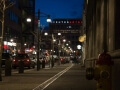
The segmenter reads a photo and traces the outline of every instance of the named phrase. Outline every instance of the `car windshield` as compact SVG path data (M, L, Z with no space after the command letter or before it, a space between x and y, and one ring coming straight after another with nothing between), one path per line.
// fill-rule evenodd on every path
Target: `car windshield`
M20 58L28 58L28 55L26 54L19 54L15 57Z

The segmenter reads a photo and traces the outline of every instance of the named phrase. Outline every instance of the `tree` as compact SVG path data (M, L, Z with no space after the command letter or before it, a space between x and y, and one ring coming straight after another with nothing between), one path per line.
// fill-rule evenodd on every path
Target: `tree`
M14 0L9 1L11 0L0 0L0 20L2 29L1 27L0 43L0 81L2 81L2 75L1 77L2 72L1 68L2 56L3 40L4 34L4 22L5 10L10 7L13 6L14 2Z

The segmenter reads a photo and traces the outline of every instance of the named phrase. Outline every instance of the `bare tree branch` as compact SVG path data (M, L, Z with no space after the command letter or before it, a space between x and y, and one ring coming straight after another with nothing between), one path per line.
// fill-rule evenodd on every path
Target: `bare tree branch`
M14 5L15 4L15 0L7 4L9 5L6 5L7 0L0 0L0 10L1 14L2 14L4 13L6 9ZM3 15L2 16L1 18L2 18L1 20L0 18L0 22L3 22Z
M34 32L30 31L31 34L34 35L37 40L36 32Z
M15 3L15 1L10 2L7 6L6 4L6 0L1 0L0 3L0 11L3 12L8 8L14 5Z
M5 1L3 0L1 0L0 3L0 9L1 13L3 13L4 7L5 3L4 5Z
M15 3L16 2L12 2L8 4L5 8L6 9L14 5Z

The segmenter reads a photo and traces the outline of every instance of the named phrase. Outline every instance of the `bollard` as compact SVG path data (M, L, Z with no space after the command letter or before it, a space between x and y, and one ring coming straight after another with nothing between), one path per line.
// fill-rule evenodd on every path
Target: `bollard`
M54 67L54 57L52 60L52 67Z
M19 73L24 73L24 62L25 61L21 60L19 62Z
M45 68L45 60L43 60L42 63L42 68Z
M5 63L5 76L11 76L11 68L12 70L11 61L10 60L6 60Z

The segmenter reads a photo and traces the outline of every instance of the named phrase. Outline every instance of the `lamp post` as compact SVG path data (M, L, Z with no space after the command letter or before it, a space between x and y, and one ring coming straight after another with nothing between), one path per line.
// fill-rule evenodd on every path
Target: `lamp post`
M50 16L42 12L40 12L39 8L38 10L38 36L37 43L38 41L37 48L37 71L41 70L40 69L40 66L39 55L41 55L40 50L41 39L41 35L40 24L40 14L44 14L45 16L42 17L46 17L47 15L47 22L51 22Z
M63 39L63 57L65 57L65 52L64 51L66 39Z
M40 51L41 37L40 23L40 17L47 17L47 22L51 22L50 16L49 15L42 12L40 12L39 8L37 13L38 15L37 19L38 17L38 24L37 28L38 26L37 35L37 71L41 70L40 69L40 60L39 62ZM31 19L29 18L26 20L29 22L31 22ZM42 14L45 16L40 16Z
M52 43L52 48L51 46L52 50L52 58L50 62L52 67L54 66L54 56L53 58L54 52L54 42L56 41L53 34L52 35L52 41L51 39Z
M58 65L62 64L61 63L60 58L60 43L61 45L60 40L60 36L59 38L58 49L58 57L59 61L58 59ZM62 35L60 34L62 33L58 33L58 36Z

